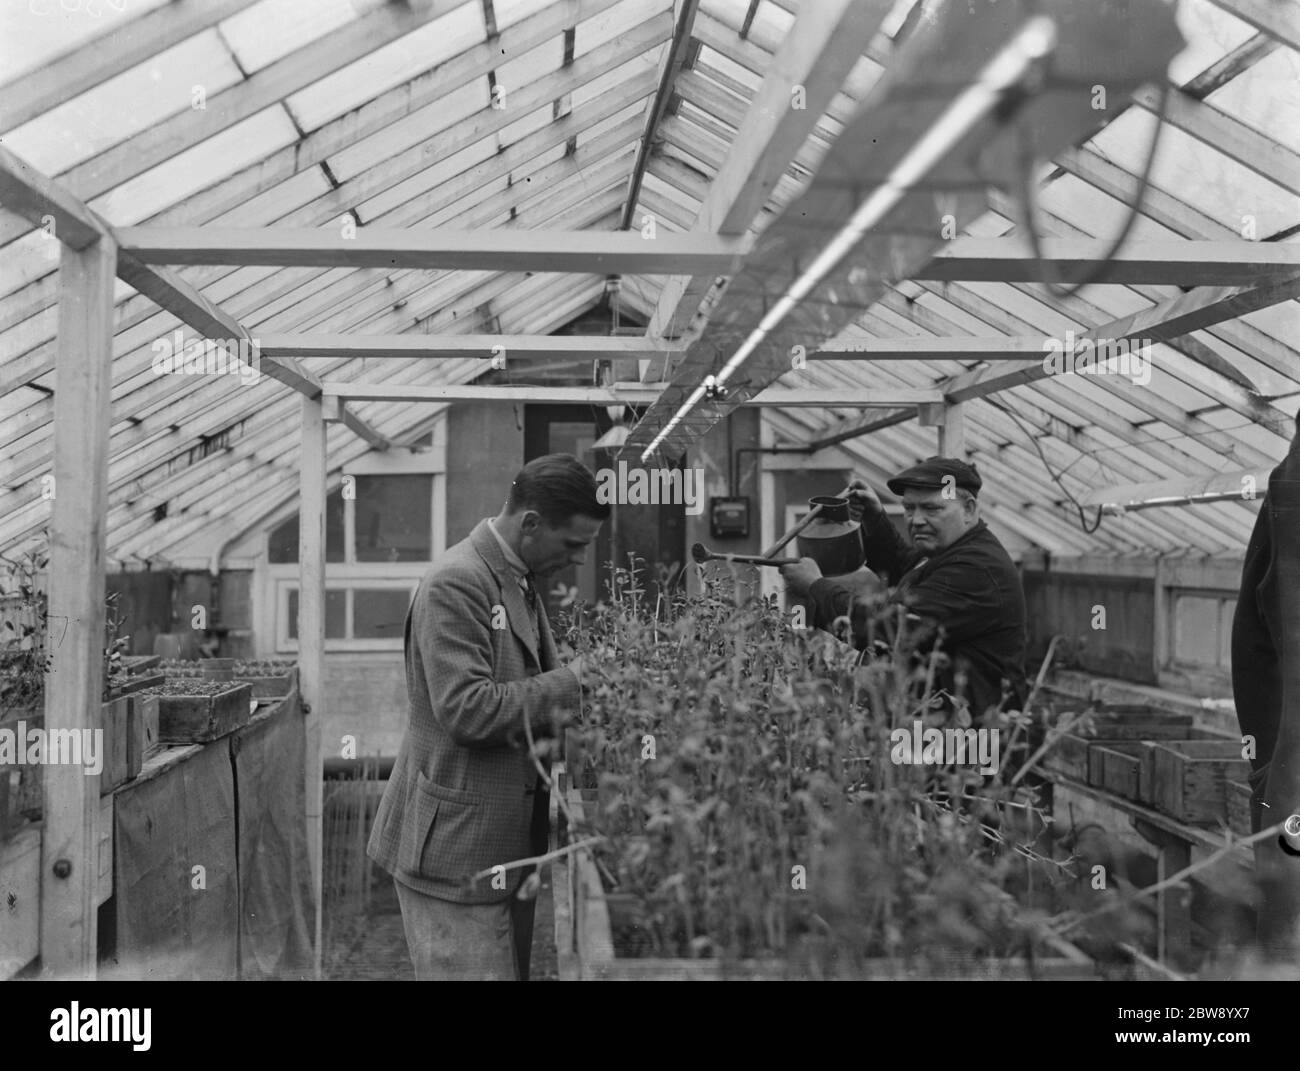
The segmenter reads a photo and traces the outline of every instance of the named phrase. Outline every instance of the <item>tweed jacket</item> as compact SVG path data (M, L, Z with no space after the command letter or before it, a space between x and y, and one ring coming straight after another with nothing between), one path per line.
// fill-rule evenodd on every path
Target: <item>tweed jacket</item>
M580 700L579 681L569 669L557 668L557 656L544 605L539 605L536 639L526 600L486 519L449 551L424 575L406 616L405 661L410 721L377 813L367 853L401 883L419 892L459 903L491 903L507 898L519 883L522 871L508 871L504 888L493 888L489 877L469 885L468 876L545 850L544 788L527 756L522 719L528 717L536 735L542 735L553 714L575 710Z

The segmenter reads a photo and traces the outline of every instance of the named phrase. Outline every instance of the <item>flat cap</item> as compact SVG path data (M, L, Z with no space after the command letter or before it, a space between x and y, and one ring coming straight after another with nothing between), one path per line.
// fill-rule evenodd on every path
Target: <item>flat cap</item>
M900 495L907 487L935 489L947 486L946 480L950 477L954 485L977 496L982 484L982 480L975 466L954 458L934 456L902 472L886 482L890 491Z

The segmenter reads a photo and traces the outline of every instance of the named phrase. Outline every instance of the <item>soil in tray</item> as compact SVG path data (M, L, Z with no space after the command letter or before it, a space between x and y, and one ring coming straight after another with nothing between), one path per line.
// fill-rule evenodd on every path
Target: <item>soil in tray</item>
M229 681L214 680L202 677L180 677L168 679L165 685L145 690L141 695L175 696L187 695L192 696L217 695L230 691L236 686Z

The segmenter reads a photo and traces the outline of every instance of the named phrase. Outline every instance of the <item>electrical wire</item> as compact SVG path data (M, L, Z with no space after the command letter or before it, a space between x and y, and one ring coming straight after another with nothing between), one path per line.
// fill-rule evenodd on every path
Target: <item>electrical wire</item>
M1075 296L1085 287L1103 281L1110 263L1128 239L1145 200L1166 119L1171 92L1170 82L1166 79L1161 85L1155 128L1142 172L1127 216L1117 237L1082 280L1069 286L1063 285L1055 270L1043 258L1041 240L1035 220L1036 200L1033 188L1033 168L1035 160L1032 141L1027 124L1020 124L1018 142L1020 152L1019 193L1020 222L1029 241L1033 256L1041 265L1043 276L1039 281L1051 295L1063 300Z
M1080 525L1085 534L1093 534L1100 528L1103 518L1103 508L1098 505L1093 523L1089 526L1084 508L1067 488L1051 466L1037 439L1013 410L989 397L988 402L1013 420L1033 446L1049 476L1078 512Z

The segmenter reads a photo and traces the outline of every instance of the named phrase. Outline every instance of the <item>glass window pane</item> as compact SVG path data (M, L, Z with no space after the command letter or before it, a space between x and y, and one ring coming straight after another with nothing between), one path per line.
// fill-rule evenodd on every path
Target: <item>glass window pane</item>
M398 588L381 589L354 589L353 639L400 639L403 635L406 614L411 596L410 590Z
M273 564L298 563L299 537L299 515L295 514L271 531L268 541L268 561ZM326 514L326 562L344 562L344 509L342 496L340 488L327 497Z
M431 560L431 515L432 477L425 475L393 475L389 476L361 476L357 479L355 508L356 562L417 562Z
M327 590L325 611L326 639L346 639L346 590ZM298 589L294 588L289 590L288 605L288 637L292 640L298 639L298 622L299 596Z

